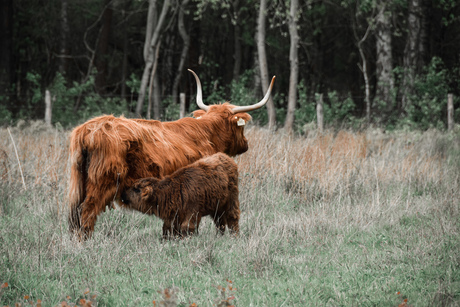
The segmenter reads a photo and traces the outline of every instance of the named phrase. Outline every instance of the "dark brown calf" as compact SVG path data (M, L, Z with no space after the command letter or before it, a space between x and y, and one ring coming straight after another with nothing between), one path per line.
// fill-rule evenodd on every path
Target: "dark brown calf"
M164 221L163 228L163 237L178 235L182 236L198 232L199 223L202 217L208 215L212 217L217 228L224 234L226 225L234 234L239 232L239 218L240 214L238 193L238 171L237 166L233 159L222 153L218 153L211 156L203 158L178 170L172 174L161 179L151 177L137 180L134 185L123 192L121 198L124 206L152 215L156 215Z

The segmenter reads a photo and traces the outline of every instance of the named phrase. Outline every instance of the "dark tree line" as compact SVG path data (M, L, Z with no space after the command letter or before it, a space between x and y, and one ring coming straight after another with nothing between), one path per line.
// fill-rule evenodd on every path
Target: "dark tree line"
M258 119L271 127L283 126L290 132L300 123L314 119L315 99L323 93L330 112L329 118L340 121L352 118L356 121L383 124L406 123L424 128L443 125L446 108L445 103L448 91L459 97L460 65L460 4L453 0L332 0L328 1L266 0L140 0L47 0L5 0L1 2L0 41L0 114L4 123L20 118L42 118L44 113L43 97L46 89L51 89L56 120L73 122L94 114L116 112L167 120L166 110L174 109L178 102L180 93L185 93L189 100L196 86L186 68L196 71L204 83L205 96L215 99L232 99L233 103L247 104L260 99L272 75L277 76L274 96Z

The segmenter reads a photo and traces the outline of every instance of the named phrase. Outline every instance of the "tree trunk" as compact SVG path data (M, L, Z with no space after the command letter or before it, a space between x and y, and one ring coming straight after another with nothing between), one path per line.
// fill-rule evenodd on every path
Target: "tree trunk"
M151 6L155 6L156 2L155 0L149 0L149 11L147 24L146 43L149 42L148 47L144 46L144 58L146 62L145 64L144 71L142 76L137 105L136 110L136 115L141 117L144 102L145 94L146 89L149 83L150 71L153 65L155 58L154 54L156 49L157 44L159 43L161 32L166 15L169 9L170 4L170 0L164 0L163 6L158 22L154 27L155 29L149 40L148 35L149 31L148 26L153 20L153 14L150 14L151 10Z
M68 43L70 31L68 21L68 16L67 12L68 8L68 0L61 0L60 24L61 25L60 34L60 49L59 66L58 68L60 73L64 76L66 76L68 68L69 56L69 50Z
M370 90L370 86L368 74L367 64L367 60L362 47L362 46L361 42L358 46L358 47L362 61L361 70L362 71L365 84L365 100L366 116L366 120L368 124L370 123L371 119L371 107Z
M423 0L408 0L408 18L407 22L408 26L408 30L406 44L404 52L404 71L402 91L401 104L400 108L403 113L409 104L409 97L413 92L414 81L417 74L421 72L425 64L424 59L426 50L424 42L426 36L424 24L425 24L425 13Z
M14 73L13 64L13 24L14 26L13 17L13 1L11 0L0 1L0 96L4 95L8 97L13 80L13 71Z
M147 119L149 119L160 120L161 108L161 93L159 80L158 75L155 71L157 69L153 68L150 82L149 91L148 105L147 112ZM153 116L151 115L153 112Z
M104 19L106 12L112 4L112 1L107 0L104 8L101 15L95 23L87 28L84 34L83 38L83 42L86 48L91 55L89 63L87 69L86 74L79 83L83 84L89 79L92 73L94 66L98 67L96 63L101 54L106 54L101 47L103 44L100 43L101 37L103 37L104 25L99 32L95 45L96 47L94 50L87 41L88 32L97 24L100 19ZM80 92L78 96L74 105L74 112L77 112L80 106L83 96L83 92ZM98 83L96 79L96 88ZM111 12L113 10L110 8ZM107 39L109 37L105 36ZM109 14L112 15L112 12ZM103 22L105 23L107 20Z
M146 63L149 55L149 51L154 30L157 24L158 20L156 4L157 4L157 0L149 0L148 14L147 18L146 33L143 51L144 62L145 61Z
M380 100L384 103L383 111L390 113L393 108L393 100L392 95L394 87L394 82L392 74L393 69L392 56L391 18L391 11L387 9L385 0L381 0L378 9L379 10L376 19L376 50L377 54L376 71L377 83L376 98Z
M127 1L124 6L122 10L123 30L123 43L122 48L123 54L122 65L121 88L121 98L128 101L128 98L126 81L128 77L128 58L129 50L128 52L129 46L129 11L131 6L131 2ZM129 113L132 110L128 110Z
M186 97L185 93L180 93L180 109L179 116L180 118L184 118L185 117L186 109Z
M156 73L158 64L158 60L161 42L156 47L154 64L152 69L149 84L148 106L147 111L147 119L151 119L151 110L153 105L153 119L158 120L160 117L160 106L159 108L160 102L161 97L159 93L159 83L158 76Z
M241 29L239 17L240 12L239 9L239 0L234 0L232 4L233 5L234 17L234 59L233 74L233 78L234 80L238 80L240 73L242 58L242 50L240 36L241 38Z
M127 27L124 27L123 40L123 60L121 68L121 99L129 100L128 99L126 92L126 80L128 76L128 32Z
M316 108L317 114L317 123L318 131L321 135L324 131L324 119L323 98L323 94L319 94L317 98L317 104Z
M161 88L159 80L159 75L155 73L153 81L154 84L153 87L153 119L158 120L162 119L161 118Z
M185 9L189 1L190 0L184 0L180 6L179 10L178 23L178 30L181 37L183 41L183 45L178 68L174 80L172 89L172 93L173 103L178 104L178 98L179 86L181 78L182 73L184 69L185 64L190 45L190 35L187 33L184 22L184 17Z
M364 50L363 45L367 38L372 28L371 24L368 24L365 34L360 38L357 32L357 24L354 22L358 20L358 11L351 15L353 20L354 20L352 25L353 33L357 42L357 45L362 63L358 64L358 65L363 75L365 86L365 104L366 120L369 125L371 118L371 109L370 88L370 84L368 72L367 58Z
M257 73L257 71L261 72L260 71L259 59L257 49L253 54L254 61L253 72L254 70L253 87L252 93L254 99L258 99L260 95L259 92L260 87L261 89L261 82L260 73Z
M47 89L45 92L45 117L44 119L46 124L50 126L51 126L52 122L52 101L50 91Z
M297 29L297 16L296 16L298 9L298 0L291 0L290 12L288 20L289 24L290 42L290 52L289 56L290 66L290 74L289 85L288 102L286 119L284 128L287 133L293 133L294 118L297 100L297 90L299 69L298 60L298 49L299 37Z
M266 14L267 0L260 0L260 5L257 26L257 38L256 36L257 44L258 56L262 88L262 92L265 93L269 86L269 80L267 59L265 47L265 26ZM270 130L274 130L276 127L276 113L273 101L271 97L270 97L266 105L268 114L268 126Z
M110 37L111 27L112 22L113 10L111 2L113 0L106 0L106 4L102 19L102 26L99 40L96 48L95 65L97 72L96 76L95 81L96 88L99 93L104 93L106 89L108 54L107 55Z
M447 107L448 119L447 118L448 126L448 131L453 131L454 127L454 113L453 98L453 94L449 92L448 97Z

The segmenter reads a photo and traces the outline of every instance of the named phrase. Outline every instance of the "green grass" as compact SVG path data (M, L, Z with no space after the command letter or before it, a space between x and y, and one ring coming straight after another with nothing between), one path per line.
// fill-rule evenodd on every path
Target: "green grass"
M345 131L318 136L313 133L307 138L294 138L253 127L246 132L251 150L236 158L240 170L241 232L238 237L218 236L210 219L203 219L199 235L182 240L161 241L161 221L157 218L126 210L109 210L99 217L93 238L83 243L73 242L68 234L66 197L69 171L67 156L67 133L35 126L28 128L11 128L24 175L27 191L23 188L21 176L11 140L6 130L0 128L0 146L8 155L8 180L0 182L0 285L0 306L31 302L35 306L85 305L83 299L99 306L194 306L324 306L398 306L460 306L460 134L435 132L383 134L373 129L359 134Z

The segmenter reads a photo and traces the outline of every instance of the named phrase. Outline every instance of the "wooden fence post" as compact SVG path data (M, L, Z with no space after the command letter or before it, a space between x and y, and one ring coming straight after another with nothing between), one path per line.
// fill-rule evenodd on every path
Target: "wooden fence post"
M324 129L324 125L323 120L324 120L323 109L323 94L321 93L317 102L317 106L316 108L317 114L317 118L318 132L322 134Z
M448 95L447 108L447 115L448 131L452 131L454 127L454 115L453 98L453 94L449 93Z
M180 93L180 118L186 117L185 116L185 107L186 97L185 93Z
M52 106L51 95L49 90L46 90L45 93L45 123L49 125L51 125L52 115Z

